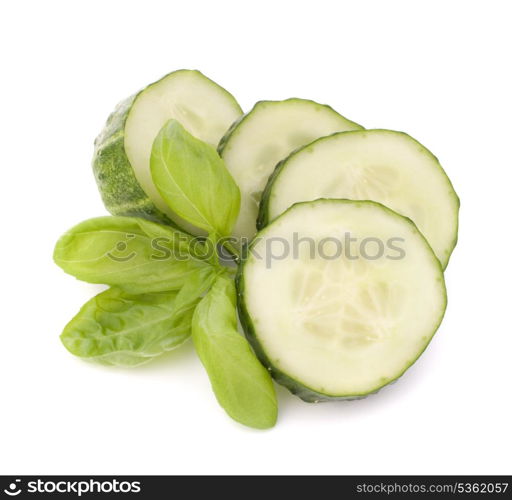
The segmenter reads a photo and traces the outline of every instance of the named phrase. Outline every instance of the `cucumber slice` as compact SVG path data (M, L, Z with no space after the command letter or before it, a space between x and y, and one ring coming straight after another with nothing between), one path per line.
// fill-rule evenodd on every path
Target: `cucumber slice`
M340 198L377 201L397 212L412 219L429 242L445 269L457 240L459 200L449 179L435 156L428 150L407 134L388 130L365 130L335 134L319 139L292 154L278 165L266 188L260 205L259 228L263 227L296 202L314 200L320 198Z
M171 211L161 197L151 179L149 163L152 143L162 126L170 119L176 119L194 136L216 147L227 128L242 114L242 110L231 94L198 71L180 70L171 73L120 103L110 116L104 129L96 140L93 161L93 170L106 208L114 215L139 216L156 221L178 225L194 233L199 232Z
M277 162L287 156L295 149L319 137L341 131L361 129L361 126L345 118L328 106L309 100L294 98L282 101L259 101L252 110L233 124L221 141L218 149L241 191L241 202L240 213L233 232L235 237L249 239L253 237L256 231L256 222L261 195L269 176L275 167Z
M306 401L319 401L335 399L355 399L373 393L401 376L423 352L440 324L446 307L446 293L441 265L427 242L412 221L374 201L322 200L296 204L259 233L249 247L249 252L238 274L239 312L242 325L259 358L270 370L275 380ZM377 259L378 240L386 246ZM342 255L337 254L339 248L334 241L344 242ZM347 234L353 239L350 245L346 242ZM287 245L289 249L287 255L282 251Z

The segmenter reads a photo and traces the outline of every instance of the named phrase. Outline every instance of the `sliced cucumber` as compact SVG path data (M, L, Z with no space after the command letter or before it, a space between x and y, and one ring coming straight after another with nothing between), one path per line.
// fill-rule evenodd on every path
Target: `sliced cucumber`
M104 129L95 141L95 150L93 160L93 167L97 182L106 208L114 215L140 216L161 222L174 223L193 232L197 231L171 211L159 194L151 179L149 164L152 143L162 126L171 118L178 120L191 134L215 147L228 127L241 115L242 110L231 94L198 71L188 70L180 70L169 74L118 105L109 118Z
M314 200L320 198L340 198L378 201L395 211L412 219L427 239L445 269L457 240L459 200L449 179L435 156L418 142L405 133L386 130L363 130L336 134L319 139L292 154L278 165L265 190L260 207L258 226L263 227L296 202Z
M318 200L296 204L259 233L249 247L249 253L238 275L239 311L242 325L259 358L270 370L276 380L306 401L358 398L374 392L398 378L413 364L427 346L442 320L446 305L446 293L441 265L429 245L412 221L375 202L340 200ZM385 246L377 259L378 241ZM336 241L342 242L343 249L341 255ZM347 244L347 234L353 240Z
M293 98L282 101L262 101L257 103L251 111L236 121L219 143L219 152L225 161L227 166L240 188L242 197L239 217L233 232L235 237L250 239L255 234L259 202L265 185L277 162L285 157L298 147L306 144L319 137L341 131L361 129L361 126L345 118L328 106L304 99Z

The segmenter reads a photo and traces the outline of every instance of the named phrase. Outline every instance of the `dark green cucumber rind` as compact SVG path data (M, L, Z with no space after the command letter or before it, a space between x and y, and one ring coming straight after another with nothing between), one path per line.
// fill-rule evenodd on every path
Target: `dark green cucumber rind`
M176 227L175 223L156 207L139 184L125 151L124 144L124 128L128 114L139 92L121 102L109 117L103 130L96 139L92 165L95 177L104 205L111 214L122 216L136 216L148 219L152 221L171 225Z
M386 132L403 135L415 142L423 153L432 158L446 180L449 186L451 196L455 199L457 212L455 232L454 238L450 246L447 250L446 260L442 264L445 271L452 253L458 241L458 214L460 207L460 199L457 194L450 179L436 156L429 150L415 139L405 132L382 129L372 129L370 130L361 130L338 132L319 138L304 146L298 148L292 152L289 156L278 162L272 174L270 175L261 197L258 216L256 225L258 231L262 229L270 223L269 206L273 186L281 173L286 167L291 158L302 151L313 147L318 143L329 138L343 134L349 134L369 132Z
M349 124L355 128L362 129L365 128L353 121L348 119L339 113L330 106L325 104L320 104L312 100L299 98L293 97L295 98L289 98L281 101L263 100L256 102L251 110L237 119L229 128L221 139L217 148L218 153L221 157L230 140L236 133L240 125L256 111L258 107L267 103L278 103L296 101L305 101L313 103L314 105L323 107L328 109L345 120Z
M244 268L248 260L251 247L260 240L255 237L249 245L245 245L243 251L243 257L239 266L236 278L238 312L240 321L246 336L258 358L267 368L276 382L285 387L293 394L306 402L347 401L361 399L378 392L384 387L397 381L419 358L427 348L442 322L447 306L447 293L443 273L443 268L423 234L419 231L412 220L395 212L382 204L371 200L364 200L358 201L342 199L324 199L315 200L314 202L362 204L372 204L378 206L393 215L399 217L408 223L417 234L421 237L430 250L433 261L439 272L440 280L443 286L444 305L442 313L430 337L423 348L413 360L394 378L385 382L369 391L361 394L345 394L337 395L321 393L302 382L290 376L276 366L266 354L264 349L257 336L256 329L247 308L244 298L245 293ZM295 203L273 221L277 221L295 206L309 204L313 201ZM265 229L256 235L261 236Z
M138 216L152 221L170 225L185 232L178 224L157 208L139 184L125 151L124 142L124 129L129 112L137 97L154 85L173 74L188 70L177 70L166 75L118 104L107 120L104 128L95 141L95 146L92 164L95 177L104 205L111 214L123 216ZM242 114L243 112L233 95L197 70L193 70L225 93Z
M269 177L260 199L259 208L256 224L257 231L259 231L266 227L270 223L269 210L269 203L272 192L272 189L275 182L284 168L289 158L295 154L308 147L313 143L306 145L293 151L288 156L277 163L273 171Z
M248 116L250 112L242 115L231 124L227 131L220 140L217 149L218 154L222 157L222 154L226 146L232 135L237 128L240 123Z

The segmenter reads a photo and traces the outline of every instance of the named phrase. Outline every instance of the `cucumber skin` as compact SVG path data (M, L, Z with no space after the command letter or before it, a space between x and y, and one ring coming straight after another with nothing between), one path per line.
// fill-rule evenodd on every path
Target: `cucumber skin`
M95 141L95 146L92 164L95 178L105 207L112 215L141 217L152 221L177 227L175 223L156 207L138 183L131 165L126 154L124 146L124 128L128 114L133 104L140 91L119 103L108 118L104 128Z
M274 170L271 174L268 179L260 200L258 215L256 222L257 231L261 230L269 224L269 209L268 207L273 186L281 171L284 167L290 157L294 154L309 146L313 143L309 144L297 149L285 158L279 161L276 165Z
M442 322L447 306L447 291L444 285L444 305L443 312L428 341L415 359L410 362L397 377L386 382L367 393L357 395L337 396L321 393L310 388L291 377L275 366L266 354L256 335L256 331L246 306L244 298L245 285L243 275L243 271L251 246L257 242L256 236L251 243L244 245L241 262L239 264L235 281L237 293L237 306L239 319L246 337L261 363L266 366L274 380L279 384L285 387L293 394L308 403L316 403L334 401L345 401L360 400L377 393L385 387L394 383L419 359L430 343ZM371 204L379 206L389 212L406 220L422 238L430 249L444 283L444 277L442 265L435 255L428 242L411 219L395 212L384 205L374 201L368 200L359 201L340 199L331 199L323 198L314 201L349 203ZM283 216L296 205L308 204L313 202L298 202L274 219L277 220Z
M220 140L217 147L217 151L218 155L222 157L222 154L228 142L240 123L248 116L250 112L242 115L232 123L226 132Z
M324 104L320 104L312 100L294 97L279 101L261 100L256 102L252 109L238 118L229 128L219 142L217 149L218 154L222 157L222 154L227 145L241 123L246 119L261 105L268 103L279 103L295 101L301 101L299 102L307 101L319 106L329 109L332 112L344 119L347 123L352 125L355 130L363 130L364 127L351 120L346 118L335 110L331 106Z
M95 178L105 207L112 215L141 217L156 222L172 226L182 231L187 232L158 208L151 200L139 184L126 153L124 145L124 127L132 106L138 96L154 85L176 73L185 72L192 72L208 80L213 84L224 91L238 109L242 117L243 112L238 103L232 94L197 70L180 69L167 74L119 103L109 116L103 129L95 140L92 164Z
M256 223L257 230L260 231L270 223L268 207L273 186L282 171L290 158L318 142L332 136L336 136L340 134L348 134L361 131L346 131L342 132L336 132L327 136L321 137L293 151L285 158L278 162L274 170L270 176L264 189L260 200L258 217ZM415 139L405 132L395 131L390 132L404 135L416 142L421 148L424 151L433 158L442 172L446 177L451 188L452 193L457 203L457 213L460 209L460 199L456 192L450 179L436 156L429 150ZM457 221L455 234L446 262L442 263L443 272L447 268L449 261L458 241L458 227L459 223L457 214ZM374 131L389 131L385 129L370 129L369 132Z

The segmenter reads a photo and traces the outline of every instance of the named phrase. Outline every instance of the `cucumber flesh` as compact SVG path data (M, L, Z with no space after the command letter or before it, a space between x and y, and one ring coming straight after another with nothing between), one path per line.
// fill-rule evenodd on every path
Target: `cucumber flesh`
M233 232L235 237L250 239L256 233L256 222L261 195L268 178L278 162L298 147L306 144L319 137L341 131L361 129L361 126L345 118L329 107L309 100L295 98L282 101L262 101L257 103L253 109L232 126L219 145L219 151L227 166L241 190L241 205L239 217Z
M95 150L93 166L100 191L107 209L115 215L135 215L167 223L172 221L179 226L197 234L198 230L173 213L161 197L153 183L150 172L150 155L153 141L163 125L170 119L176 119L194 136L216 147L220 139L231 124L242 114L242 110L231 94L198 71L192 70L180 70L169 74L121 103L110 117L105 128L95 142Z
M261 205L258 225L262 227L274 219L296 202L314 200L320 198L341 198L359 200L372 200L382 203L397 212L412 219L429 242L445 269L457 239L459 200L450 181L435 156L407 134L388 130L365 130L335 134L318 140L293 153L280 163L266 188Z
M239 312L247 336L261 360L270 370L276 380L307 401L358 398L374 392L401 376L415 361L427 346L442 320L446 305L446 293L441 266L427 242L411 221L373 201L316 200L295 205L259 233L251 245L249 254L238 276ZM337 258L332 238L343 242L346 234L355 239L349 249L350 259L345 250ZM361 245L365 238L376 238L386 245L386 251L376 260L373 245ZM392 258L399 254L391 247L400 246L405 253L402 259ZM283 258L283 241L287 241L291 251ZM269 259L269 251L280 257ZM311 240L317 250L311 254ZM403 238L395 241L389 246L391 238ZM301 244L292 246L295 238Z

